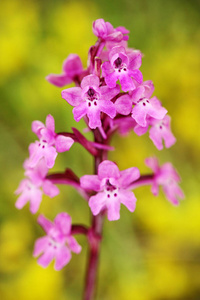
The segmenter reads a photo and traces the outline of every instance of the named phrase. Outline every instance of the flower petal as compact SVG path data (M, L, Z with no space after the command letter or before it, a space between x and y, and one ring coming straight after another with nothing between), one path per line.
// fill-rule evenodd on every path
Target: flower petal
M48 234L49 231L54 227L53 223L46 218L42 215L39 215L38 219L37 220L38 224L44 229L47 234Z
M93 190L97 192L98 191L100 191L100 181L97 175L85 175L80 178L80 183L81 187L87 190Z
M107 205L107 210L108 220L111 221L117 220L120 219L120 202L117 198L117 200L113 201L108 204Z
M92 129L94 129L101 126L100 112L99 108L95 109L88 109L87 111L87 115L89 119L89 127Z
M113 178L118 179L120 176L120 172L117 166L114 162L106 160L105 160L99 165L98 170L98 176L100 180L104 179L105 178Z
M57 271L61 270L64 266L68 264L71 258L71 253L69 249L65 246L63 246L58 248L55 254L55 265L54 267L56 271Z
M140 173L138 168L134 167L132 167L125 170L121 171L120 170L120 175L121 175L118 181L119 181L121 187L126 188L132 183L140 177Z
M120 202L125 205L128 209L129 211L133 212L135 210L136 204L137 199L136 198L133 192L132 191L122 190L124 191L120 191L119 196Z
M80 57L76 54L70 54L64 62L63 65L63 70L72 80L72 77L81 73L82 73L83 69L82 63Z
M55 256L55 249L54 251L53 247L48 247L44 253L44 254L39 257L37 261L39 265L40 265L45 268L47 267L54 258Z
M36 257L38 256L48 248L49 238L50 237L46 236L44 237L38 238L35 243L34 247L33 256Z
M114 118L116 115L116 110L115 106L111 101L107 100L100 100L99 103L99 107L100 111L101 111L107 114L110 118Z
M55 219L54 221L55 225L59 231L63 233L65 235L69 235L71 231L71 222L72 224L71 216L64 212L59 214L58 214Z
M82 102L77 106L73 108L73 113L75 121L79 122L81 118L87 114L88 110L86 102L84 102L86 101Z
M75 253L79 254L81 252L82 248L78 243L74 237L72 236L71 236L67 238L67 243L69 246L70 250L74 252Z
M89 202L89 206L93 214L93 215L97 215L101 210L101 209L105 207L107 198L106 199L106 194L104 192L100 192L95 195L91 197L90 196Z
M44 194L45 194L52 198L53 197L57 196L59 193L60 192L57 186L56 186L49 180L44 180L43 184L42 188L43 187Z
M58 87L62 87L66 85L71 83L72 81L72 80L68 75L64 74L59 75L57 74L48 74L50 75L46 76L46 80L50 83Z
M127 115L130 114L130 113L132 109L132 103L131 99L129 95L123 95L117 99L114 105L115 105L117 112L123 115Z
M73 145L74 141L72 138L61 135L57 135L55 141L55 145L57 152L63 152L68 151L71 147Z
M81 88L83 89L88 86L95 87L99 87L99 77L95 75L91 74L92 75L85 76L82 81L81 84Z
M82 91L80 87L74 87L66 89L61 92L62 98L66 100L70 105L75 106L79 105L82 101L81 96Z

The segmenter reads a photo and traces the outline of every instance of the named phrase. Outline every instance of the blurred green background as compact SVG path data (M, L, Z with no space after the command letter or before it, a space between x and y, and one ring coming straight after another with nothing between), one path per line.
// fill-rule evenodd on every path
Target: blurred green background
M87 53L88 49L96 40L92 33L92 22L98 18L103 18L115 26L124 26L130 30L129 46L139 49L144 53L142 69L145 80L153 80L155 87L155 94L167 109L172 117L172 130L178 141L172 148L159 152L146 135L139 137L132 133L126 138L115 137L112 143L117 149L108 157L117 162L121 170L133 166L139 167L141 173L150 172L144 164L145 157L157 155L161 163L172 161L183 179L181 185L187 198L177 207L173 207L165 198L161 191L159 197L152 197L149 187L140 188L134 192L138 198L136 211L132 214L122 206L120 220L116 222L105 222L99 274L98 300L133 300L200 300L200 294L200 157L199 117L200 113L200 1L174 0L165 1L125 0L65 1L3 0L0 4L0 85L1 93L0 126L1 137L0 148L0 186L1 193L0 208L0 300L54 300L81 299L88 246L83 236L77 238L83 249L80 255L74 255L69 265L59 272L54 271L52 263L47 269L40 268L32 256L34 240L44 234L36 222L37 216L30 214L28 205L20 212L13 207L17 197L13 194L23 176L22 163L28 155L28 145L37 138L31 131L31 121L38 120L44 122L47 114L51 113L55 117L56 131L67 131L73 126L84 129L84 122L76 123L73 119L70 106L60 97L61 90L49 84L44 78L50 73L60 73L63 60L71 53L79 53L86 67ZM72 188L60 186L60 195L52 199L44 196L39 213L43 213L52 220L60 211L66 211L72 216L73 222L89 224L90 214L88 206ZM92 173L92 158L76 144L70 152L59 155L53 171L63 170L70 166L78 176Z

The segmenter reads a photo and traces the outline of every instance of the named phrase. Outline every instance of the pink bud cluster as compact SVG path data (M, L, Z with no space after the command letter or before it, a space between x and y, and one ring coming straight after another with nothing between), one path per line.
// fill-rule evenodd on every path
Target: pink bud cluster
M118 220L120 216L120 208L122 203L130 212L134 212L137 200L132 190L142 185L150 184L153 195L157 195L161 185L167 199L173 204L177 205L180 199L184 198L184 194L179 186L180 178L172 164L167 163L160 167L156 158L150 158L146 160L147 166L151 168L153 173L142 175L136 167L131 167L121 172L116 163L107 159L108 150L113 150L109 144L112 135L117 131L122 135L126 135L132 129L139 137L149 131L149 136L158 150L163 149L163 140L166 148L172 147L176 140L170 128L170 117L160 101L153 95L154 87L152 80L143 81L143 76L140 69L142 62L142 53L138 50L129 48L127 43L129 31L123 27L114 28L111 24L99 18L93 24L93 33L98 39L95 45L89 49L87 66L84 70L80 57L76 54L70 54L63 64L62 74L50 74L46 78L50 83L58 87L62 87L68 84L75 83L74 87L64 89L61 93L63 99L72 106L74 119L78 122L83 118L94 137L94 141L89 141L77 129L73 128L71 133L67 132L56 133L54 121L52 115L47 116L45 125L39 121L33 121L32 130L37 136L39 140L29 145L29 157L24 164L26 178L20 184L16 192L20 195L15 206L20 209L30 200L30 211L35 214L39 209L43 193L51 197L55 196L60 192L55 184L68 184L76 188L87 201L94 218L99 216L103 218L106 214L109 221ZM92 248L94 240L99 241L94 227L88 228L82 225L72 225L70 216L62 211L55 219L53 224L41 214L38 219L39 224L45 229L46 236L37 240L35 245L34 256L39 256L38 263L45 267L55 258L55 269L59 270L68 263L71 257L71 252L79 253L81 248L72 235L82 233L86 235ZM53 168L58 153L70 150L74 142L78 142L94 157L96 168L96 173L91 175L84 175L80 178L71 170L67 168L65 172L48 174L49 169Z

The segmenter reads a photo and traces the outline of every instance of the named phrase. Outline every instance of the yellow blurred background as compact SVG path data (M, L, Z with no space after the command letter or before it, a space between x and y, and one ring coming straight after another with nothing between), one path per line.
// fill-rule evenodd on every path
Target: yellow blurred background
M13 207L17 197L13 194L23 176L22 163L28 155L28 145L37 138L31 131L31 121L36 120L44 121L48 113L54 115L57 132L70 130L73 125L83 130L84 122L76 123L73 119L70 106L61 98L60 89L49 84L44 78L50 73L60 73L63 60L71 53L78 53L86 66L88 48L97 41L92 32L92 22L98 18L103 18L115 27L122 25L130 30L129 46L139 49L144 53L142 69L145 80L153 80L155 87L155 94L167 109L172 118L172 130L178 141L172 148L158 151L146 135L139 137L132 133L126 138L115 137L112 143L117 149L108 157L117 162L121 170L133 166L139 167L141 173L150 172L144 164L145 157L157 155L161 163L171 161L177 169L182 178L181 186L187 198L177 207L173 207L165 198L162 192L156 197L151 196L150 187L139 188L135 193L138 199L136 211L132 214L125 208L121 208L121 219L116 222L105 222L99 275L98 300L200 300L200 292L200 144L199 123L200 110L200 2L196 0L171 0L167 1L151 0L125 0L65 1L3 0L0 4L0 88L1 92L0 127L1 136L0 149L0 188L1 192L0 209L0 300L66 300L81 299L88 246L83 236L77 238L83 249L80 255L74 255L69 265L59 272L54 271L52 263L47 269L41 268L32 256L34 241L44 233L36 222L37 216L30 214L28 205L20 212ZM61 194L52 199L45 196L39 212L52 220L60 211L66 211L72 216L73 222L89 224L90 214L88 206L72 188L60 186ZM59 155L53 171L63 170L70 166L78 176L92 173L92 158L76 144L70 152Z

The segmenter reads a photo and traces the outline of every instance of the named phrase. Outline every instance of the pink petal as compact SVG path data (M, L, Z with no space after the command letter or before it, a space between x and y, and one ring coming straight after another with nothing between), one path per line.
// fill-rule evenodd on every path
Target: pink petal
M129 211L133 212L135 210L136 204L137 199L136 198L133 192L125 190L124 190L120 192L119 197L121 203L125 205L128 209Z
M89 119L89 127L92 129L94 129L101 126L100 111L99 109L88 109L87 111L87 115Z
M44 254L39 257L37 261L39 265L43 266L42 267L46 268L54 258L55 254L55 249L54 251L53 247L49 246L44 253Z
M65 246L61 247L60 246L56 252L55 257L56 262L55 263L55 270L58 271L64 267L64 266L68 264L71 258L71 253L69 249Z
M98 36L96 37L100 37L103 38L106 34L107 36L107 29L106 22L102 19L98 19L94 21L93 24L93 29L92 27L94 35Z
M137 124L134 128L134 132L139 136L140 136L146 133L149 127L148 123L147 126L143 127Z
M142 63L142 56L140 51L136 50L132 51L132 52L128 54L129 62L128 68L132 70L137 69L139 69Z
M82 101L81 97L82 91L83 90L79 87L74 87L66 89L61 92L62 98L66 100L70 105L74 106L78 106Z
M114 71L113 73L108 74L105 76L105 80L106 84L110 87L108 88L115 88L116 86L116 82L118 79L118 77Z
M33 121L32 124L32 131L38 136L39 140L41 136L40 134L40 130L43 128L45 128L45 126L42 122L35 120L37 121Z
M49 114L48 116L47 114L46 120L45 124L46 122L46 128L52 132L54 135L55 131L55 122L53 116Z
M73 112L74 118L77 122L80 121L81 118L86 115L88 110L86 102L85 101L81 103L77 106L73 108Z
M74 76L82 73L83 69L82 63L80 57L76 54L70 54L64 62L63 65L63 70L70 78L74 77Z
M117 84L115 88L112 88L112 89L107 86L104 86L100 87L101 97L102 100L110 100L118 94L120 93L120 86Z
M54 166L56 157L57 157L57 153L55 148L53 147L48 147L45 152L45 157L46 163L48 168L52 168Z
M36 190L32 191L30 201L30 209L31 213L35 214L38 210L40 206L42 199L42 191L39 189L34 189Z
M68 235L71 231L71 225L72 221L70 215L66 214L68 213L63 212L63 213L58 214L55 219L54 221L55 225L58 229L61 232L65 235Z
M68 151L71 147L73 145L74 141L72 138L61 135L58 135L56 136L55 145L57 152L63 152Z
M115 106L111 101L107 100L101 100L99 101L99 105L100 111L101 111L107 114L110 118L114 118L116 115L116 110Z
M115 105L117 112L123 115L127 115L130 114L130 113L132 109L132 103L131 99L129 95L123 95L117 99L114 105Z
M110 202L107 206L107 210L108 220L111 221L117 220L120 219L120 201L117 200L115 201Z
M110 63L110 62L107 61L103 63L102 66L102 76L104 77L109 74L112 73L113 73L113 69Z
M18 198L15 204L15 207L18 209L22 209L30 199L30 195L26 192L23 192Z
M42 226L42 227L45 231L47 234L48 234L50 230L54 227L53 223L46 218L42 215L39 215L38 219L37 220L38 224Z
M32 169L33 168L36 166L40 159L44 157L44 150L39 147L39 143L37 140L34 144L30 144L29 148L29 152L31 153L29 161L29 165Z
M92 190L96 191L96 192L100 190L100 181L97 175L85 175L80 178L80 183L81 187L87 190Z
M132 103L133 102L135 104L137 103L139 99L143 97L145 90L145 88L141 85L139 86L131 92Z
M46 237L42 237L36 240L34 247L33 256L35 257L39 256L42 252L46 252L44 251L48 248L49 238L50 237L44 236Z
M120 176L120 172L116 164L111 161L105 160L99 165L98 170L98 176L100 180L104 179L105 178L113 178L118 179Z
M93 87L93 86L95 87L99 87L99 77L95 75L91 75L93 74L86 76L85 76L82 81L81 84L81 88L83 89L88 86Z
M129 76L134 78L137 82L141 84L143 81L143 76L140 70L136 69L137 70L129 70L128 73Z
M56 186L49 180L44 180L43 187L44 194L45 194L52 198L53 197L57 196L59 193L60 192L57 186Z
M71 83L72 82L72 78L65 74L58 75L56 74L48 74L50 75L46 76L46 80L50 83L58 87L62 87L66 85Z
M142 86L145 88L144 97L149 98L151 97L153 92L154 92L154 85L152 81L149 80L144 82L143 81Z
M109 54L109 61L110 59L112 66L114 62L118 57L119 57L123 59L127 59L127 54L126 56L125 48L122 46L116 46L112 48ZM121 55L123 56L120 56Z
M140 173L138 168L134 167L133 167L122 171L120 171L120 177L118 181L119 181L121 187L125 188L129 186L129 185L140 177Z
M27 179L23 179L20 183L16 191L15 192L16 196L17 195L23 192L24 190L25 188L26 190L27 182L29 182L29 180Z
M82 248L78 243L74 237L71 236L67 238L67 243L69 246L70 250L74 252L75 253L79 254L81 252Z
M106 199L106 194L104 192L100 192L95 195L91 197L90 196L89 202L89 206L93 214L93 215L97 215L101 210L101 209L105 207L107 198Z
M146 166L147 166L151 169L152 169L153 172L156 173L159 171L159 166L158 159L155 157L149 157L151 158L147 158L145 161Z
M124 74L119 77L119 78L121 85L122 90L125 92L127 92L135 89L135 86L132 79L131 78L127 73Z

